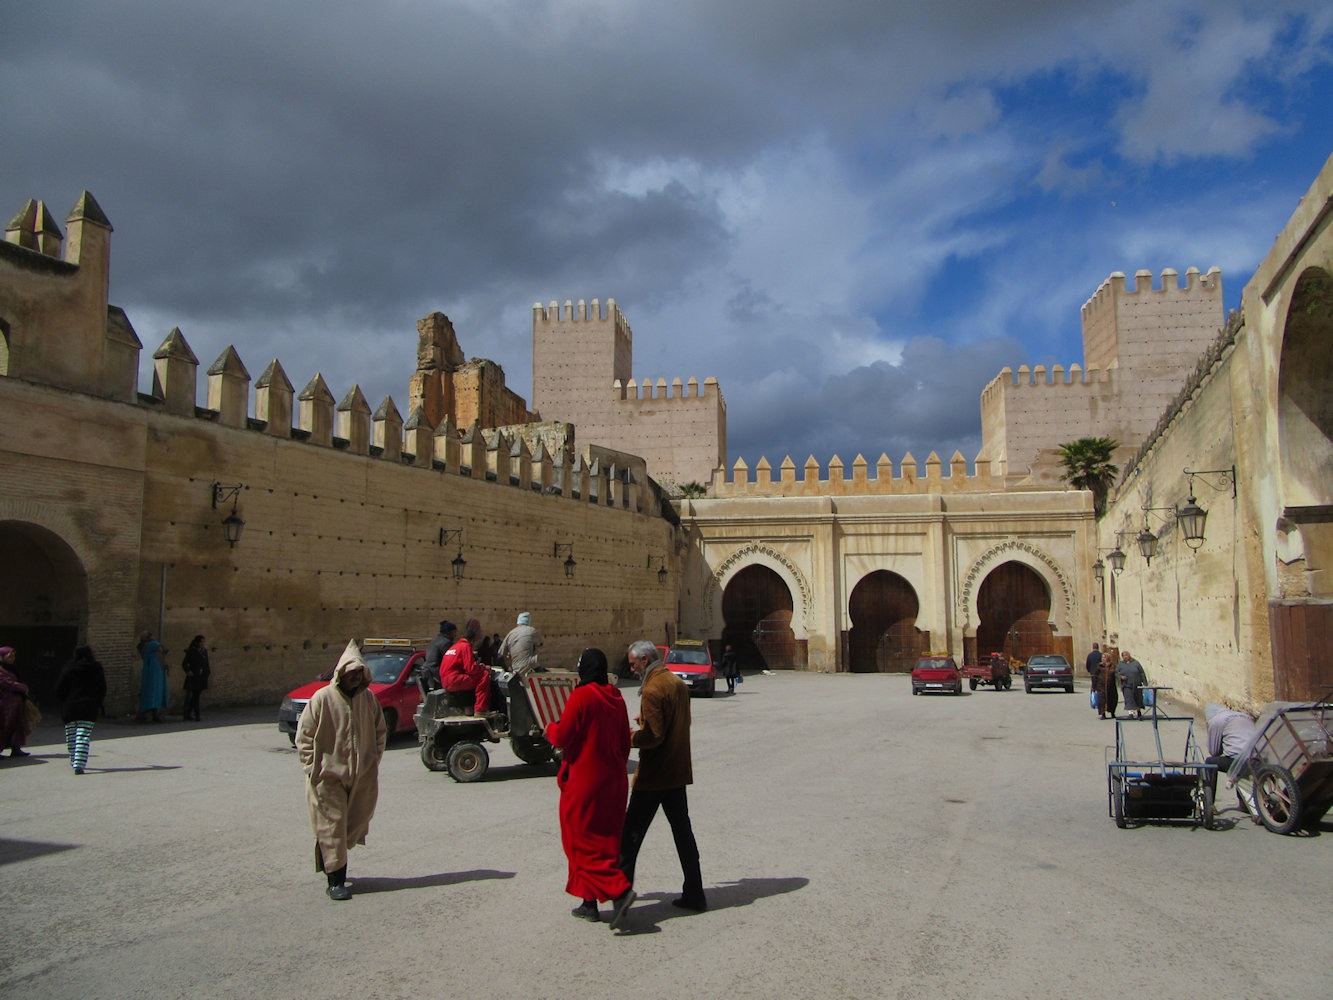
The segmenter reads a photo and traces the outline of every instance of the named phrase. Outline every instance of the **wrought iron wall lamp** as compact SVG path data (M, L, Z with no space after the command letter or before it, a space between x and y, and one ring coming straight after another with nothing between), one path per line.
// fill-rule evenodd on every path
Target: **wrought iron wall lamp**
M238 515L237 508L239 493L244 488L244 484L225 485L215 481L211 484L212 502L213 509L217 509L220 502L231 501L231 512L222 520L222 527L225 539L230 547L234 547L240 536L245 523Z
M576 563L572 555L573 543L564 543L554 542L553 557L557 559L562 549L567 551L568 557L563 564L564 571L567 578L572 578L574 575Z

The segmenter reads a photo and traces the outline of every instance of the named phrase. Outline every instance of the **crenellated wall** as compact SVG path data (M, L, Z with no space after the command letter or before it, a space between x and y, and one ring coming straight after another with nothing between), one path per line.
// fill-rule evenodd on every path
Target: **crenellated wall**
M850 475L837 455L831 459L826 470L822 470L814 456L810 456L801 469L802 478L796 479L797 466L788 455L780 465L777 480L773 478L772 467L766 458L760 458L753 479L743 458L734 463L729 481L723 468L716 470L712 495L718 497L797 497L998 492L1004 489L1003 477L992 473L989 461L979 459L970 475L962 453L956 451L950 460L947 477L940 457L932 451L922 468L909 451L894 472L893 462L881 454L871 477L869 463L859 453L851 466Z
M582 438L643 457L656 480L681 485L695 480L706 485L715 469L726 462L726 405L716 379L709 376L701 388L696 378L655 381L632 379L632 330L612 298L604 306L596 300L533 306L533 410L546 419L573 422Z

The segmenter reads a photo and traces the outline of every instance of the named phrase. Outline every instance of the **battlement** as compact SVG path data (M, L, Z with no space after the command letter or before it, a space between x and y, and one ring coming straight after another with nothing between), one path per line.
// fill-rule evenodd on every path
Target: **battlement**
M1113 308L1128 297L1155 294L1161 296L1191 296L1210 299L1221 294L1221 270L1214 265L1203 275L1197 267L1188 267L1184 286L1180 285L1178 271L1172 268L1162 270L1160 286L1154 288L1152 271L1145 269L1136 270L1134 288L1127 287L1125 273L1118 271L1112 273L1082 307L1082 315L1085 323L1097 316L1100 311Z
M708 376L701 387L697 378L692 376L685 383L678 377L673 379L669 387L665 379L659 377L655 383L649 377L638 381L632 378L623 384L618 378L612 382L612 393L614 398L621 401L667 401L718 400L725 406L717 378Z
M1092 387L1110 385L1116 381L1117 369L1082 368L1078 363L1074 363L1066 370L1062 365L1053 365L1049 372L1042 364L1032 368L1023 364L1016 372L1007 365L984 387L981 396L981 404L983 411L997 403L1006 392L1027 389L1057 391L1064 387L1076 391Z
M545 306L539 302L533 304L534 325L557 326L562 324L585 323L610 323L626 337L632 337L632 332L629 324L613 298L608 298L603 306L599 299L592 299L590 303L582 299L575 301L566 300L562 307L555 299Z
M942 460L932 450L922 468L910 452L905 455L895 477L893 464L886 454L880 455L871 478L869 462L859 453L852 463L850 479L840 458L834 455L824 471L812 454L804 463L801 480L796 479L796 466L789 455L780 463L778 480L773 480L771 464L763 457L755 467L755 477L751 481L749 466L740 458L733 464L729 481L726 468L718 468L713 478L713 495L719 498L750 497L793 497L991 492L1005 490L1003 475L992 471L990 460L977 457L973 473L968 475L966 458L958 451L951 457L946 477Z

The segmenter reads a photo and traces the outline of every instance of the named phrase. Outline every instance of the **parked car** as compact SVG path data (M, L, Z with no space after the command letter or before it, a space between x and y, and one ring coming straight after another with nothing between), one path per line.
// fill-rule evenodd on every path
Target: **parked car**
M414 732L416 727L414 716L421 698L417 677L424 662L424 651L411 639L364 639L361 645L362 655L370 670L372 679L370 689L380 703L390 735L400 732ZM316 679L288 693L279 706L278 729L286 734L293 746L300 715L313 694L330 683L336 663Z
M689 686L692 694L697 692L711 698L715 695L716 679L716 670L706 643L699 640L682 640L678 641L670 647L665 657L665 662L669 670Z
M1061 654L1038 654L1030 657L1024 670L1024 685L1026 693L1031 693L1035 688L1050 687L1062 688L1066 693L1072 693L1074 689L1073 671L1069 661Z
M953 657L944 653L928 653L919 658L911 674L912 694L918 695L925 691L935 691L962 694L962 676Z

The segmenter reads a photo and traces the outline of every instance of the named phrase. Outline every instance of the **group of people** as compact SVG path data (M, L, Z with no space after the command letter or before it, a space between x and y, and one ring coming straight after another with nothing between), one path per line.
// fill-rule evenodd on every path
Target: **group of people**
M166 709L169 699L166 660L166 649L154 633L146 630L140 633L136 647L141 657L141 669L138 722L161 722L160 713ZM201 693L207 689L211 670L203 634L194 637L185 651L182 662L184 701L183 720L201 721L199 703Z
M1143 666L1126 650L1120 650L1118 661L1116 650L1109 648L1103 651L1095 641L1084 665L1092 680L1092 707L1097 710L1099 719L1115 718L1118 705L1123 698L1125 709L1140 719L1148 701L1144 691L1148 683Z
M665 667L653 642L639 639L628 647L626 658L641 675L640 712L632 729L623 697L610 678L606 656L600 649L585 648L577 665L579 679L558 720L547 727L544 737L562 753L557 777L562 842L568 863L567 891L581 901L571 912L578 918L600 922L599 903L611 902L611 929L619 928L636 897L633 887L636 862L644 837L660 807L669 822L683 874L683 890L672 905L696 912L707 910L698 850L688 811L687 786L692 783L689 688ZM369 687L369 672L353 640L341 656L331 683L313 694L299 721L295 744L306 776L306 801L315 837L315 869L326 874L328 897L340 901L352 898L347 876L347 851L365 840L378 796L378 767L388 738L381 709ZM481 624L473 618L459 635L456 624L445 620L427 652L423 678L435 676L446 691L471 692L476 714L494 711L489 671L474 655ZM505 665L515 672L541 669L536 658L542 639L525 611L500 647ZM631 747L640 753L631 790L627 766Z
M60 703L66 738L68 760L76 776L83 774L87 763L91 734L106 694L105 673L88 645L80 645L75 650L72 660L61 670L55 685L55 694ZM28 688L12 671L16 658L16 650L11 646L0 647L0 749L8 748L10 758L30 756L23 748L40 714Z

